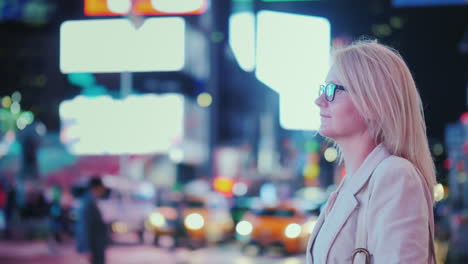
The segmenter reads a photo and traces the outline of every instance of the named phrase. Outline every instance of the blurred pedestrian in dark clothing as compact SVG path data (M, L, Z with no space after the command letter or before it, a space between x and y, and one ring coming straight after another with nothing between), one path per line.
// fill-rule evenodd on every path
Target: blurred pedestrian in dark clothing
M26 199L24 204L21 209L21 217L25 219L46 218L49 214L49 205L41 188L37 187L33 187L31 190L26 192Z
M47 234L50 208L48 203L45 197L44 192L41 186L36 185L32 182L27 182L26 186L30 186L24 189L23 197L25 198L23 204L21 204L19 209L21 222L24 227L23 231L24 229L27 238L31 240L36 238L45 236ZM16 193L16 198L18 198L18 193ZM18 203L18 200L15 201Z
M5 221L6 227L4 231L4 235L6 239L10 239L12 236L12 223L16 208L16 203L15 201L16 193L14 188L10 187L7 191L7 197L4 211L5 215Z
M5 185L0 182L0 231L4 231L6 228L5 214L5 210L7 202L7 191Z
M174 244L173 249L180 247L183 247L188 246L187 243L188 236L186 228L184 223L186 210L187 210L186 200L183 198L178 201L176 209L177 215L175 219L174 220Z
M80 206L77 213L77 227L76 234L77 248L80 253L84 253L92 264L105 264L105 251L109 241L108 236L107 227L104 222L101 212L97 205L97 200L105 195L106 189L103 184L101 179L93 176L88 183L88 190L82 199Z
M61 188L58 186L54 186L52 189L52 196L50 208L50 227L52 238L56 241L54 242L61 243L62 241L62 237L61 233L64 231L63 224L63 212L64 214L61 204Z

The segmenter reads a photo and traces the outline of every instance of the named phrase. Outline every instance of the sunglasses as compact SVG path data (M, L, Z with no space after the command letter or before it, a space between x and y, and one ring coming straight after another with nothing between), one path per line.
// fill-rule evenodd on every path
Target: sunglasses
M336 90L341 90L345 91L346 90L343 86L334 84L333 83L329 83L325 85L320 85L319 90L319 97L323 95L321 94L325 94L325 98L328 102L332 102L334 99Z

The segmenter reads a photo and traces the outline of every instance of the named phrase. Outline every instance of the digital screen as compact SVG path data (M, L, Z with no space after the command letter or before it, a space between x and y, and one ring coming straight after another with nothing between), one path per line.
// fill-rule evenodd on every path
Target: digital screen
M318 87L325 79L329 66L330 47L331 41L330 34L331 26L328 20L322 17L310 16L279 12L267 11L262 11L257 14L256 57L256 78L280 94L280 124L284 129L295 130L317 130L320 125L319 109L313 102L318 92Z
M133 72L156 71L180 71L185 65L185 21L179 17L147 18L137 31L128 19L106 19L65 21L60 27L60 68L63 73L82 72L121 72L128 71Z
M124 99L114 99L108 96L92 97L79 96L62 102L59 109L61 124L61 140L70 152L77 155L124 154L136 154L165 153L174 145L181 141L184 137L184 98L178 94L167 94L162 96L154 95L129 96Z
M84 12L86 16L118 16L125 15L131 12L136 14L145 15L178 15L187 14L185 15L200 14L206 11L207 5L207 0L84 0Z

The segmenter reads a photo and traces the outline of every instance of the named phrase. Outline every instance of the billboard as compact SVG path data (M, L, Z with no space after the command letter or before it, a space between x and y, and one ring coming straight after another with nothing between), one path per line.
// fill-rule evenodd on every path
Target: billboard
M182 142L184 135L184 98L181 94L150 95L139 96L133 95L121 100L109 96L89 97L79 96L61 103L59 109L61 124L60 138L70 152L77 155L124 154L142 154L165 153L175 144Z
M138 30L133 25L128 19L75 20L62 23L60 30L60 69L62 73L83 72L123 72L127 71L134 72L157 71L179 71L185 66L185 49L186 27L184 19L177 17L165 17L163 18L147 18Z
M201 14L205 12L207 8L207 0L84 0L84 12L86 16L119 16L131 13L142 15L190 15Z
M283 128L293 130L317 130L320 125L320 119L318 107L314 104L314 100L317 96L319 86L325 79L329 69L330 47L331 42L330 35L330 23L326 18L280 12L262 11L257 14L256 59L256 77L280 95L280 123Z

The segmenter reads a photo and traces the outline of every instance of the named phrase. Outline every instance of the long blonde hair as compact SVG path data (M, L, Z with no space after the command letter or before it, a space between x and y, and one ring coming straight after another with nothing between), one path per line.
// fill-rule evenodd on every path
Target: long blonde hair
M426 134L426 127L421 99L414 80L405 62L397 51L374 40L360 40L347 47L335 51L333 55L334 65L340 74L342 83L348 90L352 100L359 112L365 119L371 136L376 143L383 143L391 154L402 157L412 162L422 175L433 200L433 188L436 183L434 163L430 151Z

